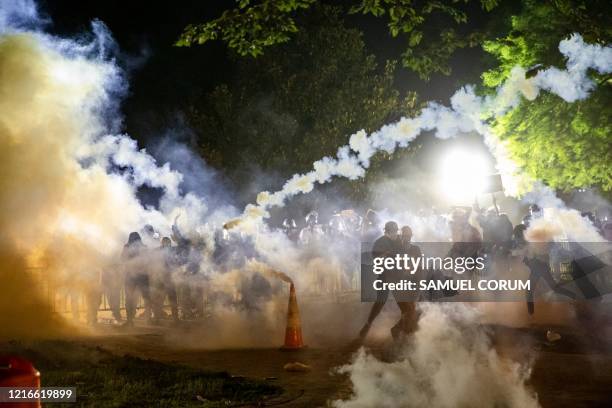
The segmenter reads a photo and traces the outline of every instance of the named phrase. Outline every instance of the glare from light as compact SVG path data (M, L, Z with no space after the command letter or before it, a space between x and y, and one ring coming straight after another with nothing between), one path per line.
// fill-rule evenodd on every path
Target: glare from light
M482 193L486 186L488 167L485 158L480 154L463 150L453 150L443 157L440 167L439 181L439 186L440 190L450 204L459 205L467 205L473 203L478 194Z

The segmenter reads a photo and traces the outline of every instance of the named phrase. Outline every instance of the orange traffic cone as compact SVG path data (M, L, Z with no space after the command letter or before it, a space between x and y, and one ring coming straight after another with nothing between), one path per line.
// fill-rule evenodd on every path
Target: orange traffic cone
M301 322L295 288L293 283L290 284L290 293L288 307L287 322L284 345L280 348L283 350L297 350L305 347L303 343L301 327Z

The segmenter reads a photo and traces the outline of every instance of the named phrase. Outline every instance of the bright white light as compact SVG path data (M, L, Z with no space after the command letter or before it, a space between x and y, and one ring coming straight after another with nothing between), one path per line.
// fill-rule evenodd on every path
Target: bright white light
M453 150L444 157L441 163L440 170L440 180L439 187L442 193L450 202L450 204L471 204L477 195L483 191L485 187L488 167L485 158L478 154L463 150Z

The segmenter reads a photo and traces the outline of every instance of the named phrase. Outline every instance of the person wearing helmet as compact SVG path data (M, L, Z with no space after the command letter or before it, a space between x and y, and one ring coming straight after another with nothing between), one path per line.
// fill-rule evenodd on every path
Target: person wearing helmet
M470 211L466 211L457 209L452 214L450 224L451 236L453 244L448 255L453 258L460 257L471 257L475 258L482 248L482 238L479 231L469 223L470 215Z
M391 332L392 336L395 340L399 339L402 334L408 334L416 330L419 313L417 313L415 301L397 301L398 307L400 308L401 314L399 321L391 328ZM413 234L410 226L406 225L401 228L401 233L399 237L400 246L401 248L400 253L405 254L412 258L417 258L421 257L422 252L419 246L412 243L412 238ZM418 281L424 278L422 269L420 269L411 274L410 279L414 281Z
M285 218L283 221L282 225L282 229L290 241L295 242L299 241L299 230L296 223L295 219L291 218Z
M529 211L527 215L523 218L522 223L528 227L531 221L532 221L539 218L543 216L543 210L536 204L531 204L529 207Z
M373 242L380 233L380 219L377 213L373 209L368 209L363 220L361 230L361 242Z
M402 252L402 245L398 233L399 229L398 224L394 221L388 221L384 227L384 235L378 238L374 243L372 249L372 258L384 257L393 257ZM372 324L382 310L388 298L389 294L389 290L379 290L377 293L377 299L373 304L366 322L359 333L358 342L362 342L367 335ZM385 271L380 276L383 281L388 280L390 271ZM403 305L397 305L403 313Z
M328 227L327 231L329 236L337 238L341 238L341 239L346 237L346 227L342 218L340 214L336 213L330 219L328 223Z
M306 225L300 232L299 236L299 240L302 245L314 245L320 240L323 235L323 231L320 224L318 222L318 213L315 211L311 211L305 218Z

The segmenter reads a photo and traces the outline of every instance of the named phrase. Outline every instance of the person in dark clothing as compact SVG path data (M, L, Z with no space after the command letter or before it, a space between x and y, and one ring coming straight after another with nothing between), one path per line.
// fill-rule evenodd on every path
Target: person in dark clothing
M361 242L373 242L380 233L380 219L377 213L373 210L369 209L366 213L362 223L361 230Z
M297 243L299 239L300 231L294 218L287 218L283 220L282 226L282 230L286 235L291 242Z
M372 258L383 257L393 257L402 252L402 246L398 234L399 227L395 221L390 221L385 224L383 236L378 238L374 243L372 249ZM366 323L359 332L358 340L363 341L367 335L372 324L383 308L389 296L389 291L383 290L377 291L377 298L372 307ZM384 281L391 281L393 271L385 271L379 277Z
M524 248L527 243L525 236L525 232L527 228L526 225L522 224L518 224L513 228L512 247L514 249L519 249Z
M393 338L397 339L403 334L408 334L416 330L418 318L418 313L416 310L416 302L414 301L407 302L401 301L396 301L401 312L401 316L396 325L392 327L391 332ZM404 226L401 228L400 241L400 254L406 254L412 258L419 258L422 253L420 247L412 243L412 229L408 226ZM416 271L407 278L417 282L424 277L422 275L422 270Z
M201 270L202 254L205 248L205 244L202 238L190 239L182 235L177 223L178 215L172 227L172 239L177 243L176 250L176 255L177 265L182 269L181 282L179 286L180 291L181 309L182 315L184 319L188 319L200 317L204 317L204 286L205 277Z
M360 271L367 271L372 260L372 255L371 251L374 241L379 237L381 229L380 220L378 215L373 209L368 209L363 219L359 228L359 239L361 242L360 249L361 253L360 260Z
M146 248L137 232L132 232L129 236L128 241L124 246L121 258L126 270L125 279L125 296L127 320L126 325L132 326L136 311L137 292L139 292L143 298L145 307L145 318L150 319L151 315L151 302L149 286L149 278L143 258Z
M166 317L163 308L163 304L167 294L170 304L173 321L178 321L178 307L176 287L172 277L173 270L177 263L174 249L172 245L170 237L164 237L161 241L161 245L158 249L159 259L160 264L156 274L152 277L152 286L154 290L153 303L153 314L156 319Z
M510 249L512 240L513 226L506 214L499 214L496 209L491 209L484 213L480 213L476 218L482 230L484 251L489 255L498 256L508 256Z
M541 207L540 207L536 204L531 204L529 207L529 211L527 215L523 218L522 223L523 224L528 227L532 221L542 217L543 213L543 211Z
M110 267L103 269L101 279L102 290L108 300L108 305L112 313L114 320L113 324L118 324L122 321L120 307L121 281L120 268L116 265L111 265Z
M552 275L549 256L550 247L550 243L544 243L539 242L530 244L534 247L537 247L537 253L532 254L524 259L523 261L530 271L529 277L530 287L526 292L528 314L533 315L534 311L534 292L540 280L543 279L554 292L568 297L572 299L576 299L576 295L571 291L559 286L555 281Z
M458 256L474 256L482 249L482 238L478 230L469 223L470 211L454 210L450 223L451 237L453 244L449 256L455 257Z
M311 211L305 218L305 225L299 233L299 243L306 246L317 246L320 242L324 235L324 232L322 226L318 221L318 211Z

